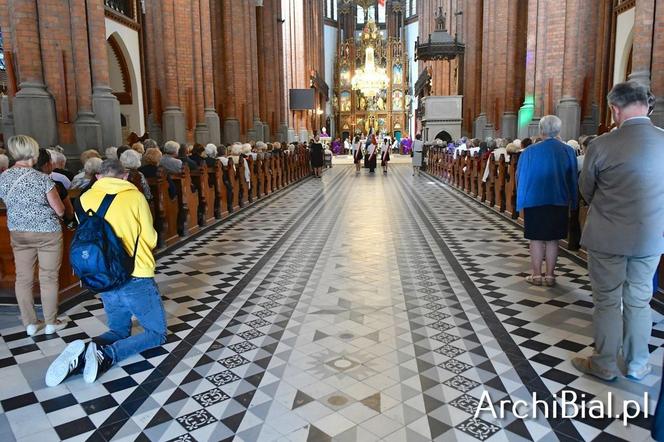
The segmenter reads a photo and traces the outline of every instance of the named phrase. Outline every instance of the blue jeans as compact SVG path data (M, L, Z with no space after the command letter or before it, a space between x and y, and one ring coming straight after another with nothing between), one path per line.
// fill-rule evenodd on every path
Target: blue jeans
M108 321L109 331L94 339L98 344L106 345L105 351L112 359L116 363L132 355L165 343L167 330L165 314L158 287L153 278L131 278L125 285L115 290L103 293L101 296ZM144 329L142 333L132 336L131 332L132 324L132 315L136 317L139 323Z

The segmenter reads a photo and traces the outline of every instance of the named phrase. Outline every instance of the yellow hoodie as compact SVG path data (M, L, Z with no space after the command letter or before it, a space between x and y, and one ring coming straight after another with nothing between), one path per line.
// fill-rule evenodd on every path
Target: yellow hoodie
M105 216L106 221L110 224L116 234L122 241L125 249L130 256L133 255L136 238L140 235L136 252L135 265L132 276L145 278L154 277L155 267L155 261L152 252L157 243L157 234L153 226L153 221L150 208L144 196L132 183L118 178L104 177L95 182L91 188L81 196L80 201L84 210L97 210L106 194L117 194Z

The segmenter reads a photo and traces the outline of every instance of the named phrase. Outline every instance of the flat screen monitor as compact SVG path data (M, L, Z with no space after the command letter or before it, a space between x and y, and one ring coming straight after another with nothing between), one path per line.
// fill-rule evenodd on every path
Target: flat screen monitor
M306 89L289 89L289 101L291 110L306 110L315 109L315 92L313 88Z

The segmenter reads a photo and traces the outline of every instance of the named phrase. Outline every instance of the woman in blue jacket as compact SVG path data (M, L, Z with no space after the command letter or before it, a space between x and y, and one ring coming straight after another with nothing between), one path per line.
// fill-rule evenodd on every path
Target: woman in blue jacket
M526 281L535 285L555 286L555 276L554 272L558 254L558 241L567 237L569 220L569 208L575 209L578 205L577 162L574 150L556 138L561 130L561 120L553 115L547 115L540 120L539 127L543 141L530 146L520 154L517 169L517 210L524 210L524 237L530 240L530 249L532 270ZM544 259L547 264L544 278L541 270Z

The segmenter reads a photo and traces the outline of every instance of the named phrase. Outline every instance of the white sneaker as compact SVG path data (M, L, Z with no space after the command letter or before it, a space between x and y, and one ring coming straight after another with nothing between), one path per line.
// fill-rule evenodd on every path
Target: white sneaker
M49 335L54 333L63 329L67 326L67 321L57 320L54 324L47 324L45 328L45 334Z
M40 330L41 326L41 324L39 322L34 324L29 324L26 328L26 334L29 336L33 336Z

